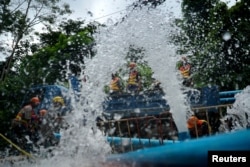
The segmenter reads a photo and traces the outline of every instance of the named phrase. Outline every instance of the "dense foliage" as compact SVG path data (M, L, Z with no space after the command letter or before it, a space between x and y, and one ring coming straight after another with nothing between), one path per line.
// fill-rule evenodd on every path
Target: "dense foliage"
M57 19L61 18L65 14L71 13L68 5L58 6L60 0L43 1L39 0L17 1L4 0L0 2L0 35L3 40L0 43L0 54L6 56L6 60L0 62L0 93L0 124L1 128L0 133L5 134L10 127L11 120L20 109L25 92L27 88L34 84L40 84L44 83L49 84L62 81L60 73L66 73L66 58L69 62L69 68L71 72L76 73L79 69L78 65L71 64L70 61L75 60L73 61L83 60L83 58L87 53L90 58L93 54L90 49L92 42L92 35L94 32L94 26L90 25L83 28L84 21L76 21L64 19L59 25L59 28L55 28ZM44 33L35 32L34 25L40 24L45 26ZM11 45L3 39L10 34L12 38L8 39L12 45ZM38 38L39 43L35 42L35 38ZM76 49L72 51L72 46Z
M218 0L184 0L182 4L182 10L184 18L179 23L183 30L183 38L181 39L182 47L181 53L191 53L190 60L191 58L194 69L194 81L197 87L205 86L208 83L220 86L221 90L225 90L244 89L250 82L249 75L250 69L249 62L250 64L249 46L250 40L249 35L250 31L248 27L250 26L250 11L249 9L250 1L242 0L236 3L237 4L229 9L228 8L225 3L221 2Z

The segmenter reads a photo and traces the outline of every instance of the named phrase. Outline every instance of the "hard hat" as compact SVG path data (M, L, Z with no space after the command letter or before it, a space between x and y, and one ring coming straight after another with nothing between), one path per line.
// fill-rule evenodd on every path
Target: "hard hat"
M187 127L190 128L194 128L198 121L198 118L195 116L193 116L189 118L187 122Z
M30 102L32 103L39 104L40 102L39 98L38 97L35 97L31 98Z
M182 58L183 61L187 61L187 59L184 55Z
M130 62L129 67L132 68L136 67L136 63L134 62Z
M39 114L40 112L40 116L45 116L45 115L47 112L47 110L43 109L41 110L40 110Z
M57 96L53 98L53 103L61 103L59 104L64 105L64 100L61 96Z

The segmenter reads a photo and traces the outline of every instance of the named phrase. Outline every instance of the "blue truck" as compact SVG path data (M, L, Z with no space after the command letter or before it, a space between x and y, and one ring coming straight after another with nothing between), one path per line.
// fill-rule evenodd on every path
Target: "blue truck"
M113 96L107 96L103 103L103 115L104 119L99 119L99 127L103 121L106 124L102 124L104 131L108 136L117 137L117 136L121 137L158 138L170 140L175 139L184 140L187 136L181 136L184 134L179 133L174 120L170 111L170 107L168 103L164 98L165 94L162 90L157 90L153 91L146 91L141 94L129 94L125 93L121 95ZM191 89L185 92L188 101L193 111L202 119L208 120L213 127L214 134L218 131L219 126L219 122L215 122L215 117L222 116L217 106L226 106L233 103L235 101L234 94L241 92L240 90L220 92L217 86L209 86L198 89Z

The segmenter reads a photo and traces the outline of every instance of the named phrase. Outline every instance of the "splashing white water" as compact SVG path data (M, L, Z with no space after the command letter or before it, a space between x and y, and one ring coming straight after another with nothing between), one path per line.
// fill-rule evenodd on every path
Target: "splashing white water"
M170 35L177 31L171 23L170 15L158 9L151 10L145 9L131 12L125 20L117 25L112 25L100 28L95 37L97 54L92 60L86 60L86 66L85 73L87 76L87 82L82 85L82 99L80 103L76 105L74 110L67 120L71 123L71 127L67 130L62 132L62 138L59 146L53 152L54 156L47 159L42 159L33 164L19 164L19 166L60 166L64 167L89 166L95 166L97 162L105 158L106 155L110 154L111 149L105 138L95 126L95 122L96 116L101 114L102 110L102 102L105 96L102 88L109 82L111 73L116 71L126 64L125 58L129 47L133 45L139 48L145 48L145 58L154 72L154 78L161 81L163 89L166 94L166 99L170 105L173 116L178 128L179 132L187 131L186 126L186 115L187 107L185 104L184 96L181 91L175 68L176 61L180 58L175 53L175 46L170 43ZM83 114L87 120L86 126L82 126Z
M155 9L151 11L146 10L134 11L133 16L126 18L122 23L115 26L100 30L100 34L96 39L98 44L97 47L98 54L94 59L90 61L89 65L86 70L87 75L93 76L90 81L94 87L89 89L96 89L96 93L99 95L97 100L95 96L90 98L96 100L95 104L100 104L103 99L104 95L100 96L99 92L101 92L103 87L110 79L110 74L116 71L121 67L125 65L125 57L128 51L130 45L145 49L145 58L154 72L154 78L162 82L163 88L166 94L166 98L171 107L171 110L178 127L179 131L186 131L186 108L183 94L180 89L180 84L177 78L175 67L176 62L179 58L175 52L175 46L170 43L170 36L175 30L171 24L171 19L166 20L166 15L162 13L162 11Z
M228 108L227 111L227 115L221 120L225 121L227 119L232 119L233 121L233 125L232 130L237 130L247 128L249 128L250 124L250 86L247 86L246 88L242 90L242 92L235 95L235 98L236 100L233 105L232 108Z

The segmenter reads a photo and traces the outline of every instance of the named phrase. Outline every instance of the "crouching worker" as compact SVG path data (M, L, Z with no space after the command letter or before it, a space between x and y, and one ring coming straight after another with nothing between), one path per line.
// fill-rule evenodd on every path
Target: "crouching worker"
M18 113L15 119L13 119L12 124L12 128L14 132L19 138L25 135L28 135L32 140L36 140L35 136L36 136L40 121L39 116L35 113L35 109L40 103L40 101L38 97L34 97L30 99L29 103L22 108L21 109Z
M196 138L204 136L209 136L210 134L210 129L211 129L207 121L199 119L195 116L192 116L188 119L187 124L187 125L189 132L191 138Z

